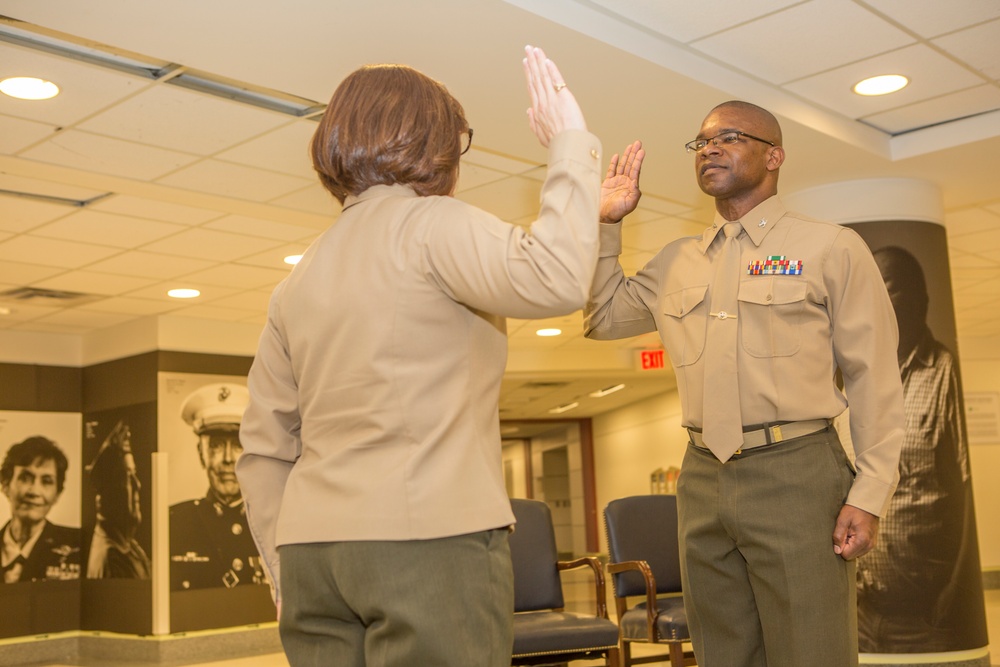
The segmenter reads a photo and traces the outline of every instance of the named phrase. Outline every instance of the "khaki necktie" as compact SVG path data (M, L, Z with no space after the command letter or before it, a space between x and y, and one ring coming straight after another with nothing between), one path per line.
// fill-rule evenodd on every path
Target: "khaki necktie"
M715 261L715 272L712 287L711 308L706 339L703 416L703 437L705 444L721 462L726 462L743 443L737 364L737 320L738 306L737 295L740 276L740 248L737 237L743 229L738 221L724 224L725 241Z

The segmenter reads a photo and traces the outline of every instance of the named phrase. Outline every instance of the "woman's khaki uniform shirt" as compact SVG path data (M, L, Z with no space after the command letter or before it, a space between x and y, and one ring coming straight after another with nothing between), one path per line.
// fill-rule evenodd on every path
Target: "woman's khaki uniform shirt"
M502 476L497 400L507 355L505 316L530 320L578 311L586 301L597 259L601 154L599 139L584 131L565 131L552 139L539 216L529 232L452 197L420 196L404 185L376 186L346 200L342 216L312 244L288 278L276 288L248 381L251 398L241 426L242 455L236 469L247 504L251 530L275 586L279 583L278 545L363 540L425 540L504 527L514 523Z

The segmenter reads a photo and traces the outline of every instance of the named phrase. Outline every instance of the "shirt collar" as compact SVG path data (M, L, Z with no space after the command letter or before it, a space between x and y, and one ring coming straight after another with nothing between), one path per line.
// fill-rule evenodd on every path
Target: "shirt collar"
M376 185L369 188L358 195L348 195L345 200L342 210L346 211L349 208L355 205L372 199L381 198L392 196L403 197L417 197L417 194L410 186L401 184L395 184L391 185Z
M2 546L0 546L0 551L2 551L2 566L6 566L20 555L27 559L30 555L42 532L47 521L43 520L33 527L33 533L22 548L12 537L9 522L2 532Z
M787 212L779 197L775 195L760 203L752 209L739 220L744 230L755 246L759 246L765 237L781 217ZM726 223L737 221L727 221L717 211L712 226L706 229L699 246L700 251L704 254L711 245Z
M911 368L914 364L919 364L927 368L932 367L934 363L935 349L933 344L934 339L929 329L925 325L924 330L919 339L916 345L901 365L901 371Z

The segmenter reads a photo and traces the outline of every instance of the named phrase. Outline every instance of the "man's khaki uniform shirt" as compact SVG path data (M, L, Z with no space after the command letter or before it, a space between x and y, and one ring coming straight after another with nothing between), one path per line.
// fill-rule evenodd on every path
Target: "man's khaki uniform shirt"
M855 449L857 474L847 503L882 516L896 487L904 421L900 378L896 360L898 333L894 313L881 277L867 246L855 232L839 225L811 220L787 211L777 196L765 200L741 219L744 231L738 238L741 250L737 357L742 423L747 426L769 422L835 418L851 403L851 433ZM717 214L714 224L699 237L683 238L669 244L636 275L626 279L617 258L621 251L621 224L602 224L600 258L586 314L585 335L595 339L617 339L658 330L675 372L682 404L682 425L702 428L704 386L713 380L705 377L706 331L718 321L709 316L715 261L723 242L722 227L727 221ZM754 273L748 268L758 261L762 268L771 257L771 273ZM847 398L838 388L834 379L838 368L842 371Z

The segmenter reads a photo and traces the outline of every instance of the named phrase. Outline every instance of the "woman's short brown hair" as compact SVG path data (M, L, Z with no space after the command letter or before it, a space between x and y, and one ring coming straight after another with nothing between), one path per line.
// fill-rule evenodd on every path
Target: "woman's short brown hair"
M450 194L456 185L461 146L461 134L469 131L462 107L442 84L406 65L367 65L350 74L334 92L312 141L312 160L322 183L342 204L347 195L357 195L375 184L407 184L421 196Z

